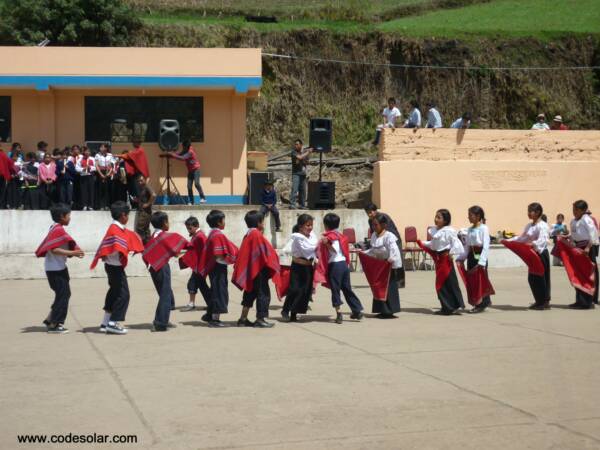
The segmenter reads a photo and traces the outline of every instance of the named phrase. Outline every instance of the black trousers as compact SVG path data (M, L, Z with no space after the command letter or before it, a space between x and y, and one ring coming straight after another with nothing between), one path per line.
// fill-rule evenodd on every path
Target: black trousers
M0 209L5 209L7 205L7 188L8 184L7 180L2 177L0 177Z
M266 206L261 204L260 211L266 219L266 216L270 213L272 214L275 221L275 225L277 229L281 227L280 215L278 210L276 206L272 205L270 209Z
M95 205L100 209L108 208L111 204L112 184L112 180L107 178L103 179L98 175L96 178L96 192Z
M123 183L117 176L112 181L111 192L110 197L109 206L113 203L117 201L127 201L127 184Z
M206 279L196 272L192 272L187 284L188 293L192 294L196 294L199 289L208 307L211 300L212 295L211 290L206 281Z
M312 295L313 283L313 278L314 274L312 265L302 265L292 262L290 272L290 284L282 310L298 314L306 314Z
M71 206L73 202L74 186L72 181L61 180L63 181L59 181L59 196L60 202Z
M104 311L111 313L110 321L118 322L123 320L124 322L130 299L127 276L123 267L105 264L105 269L108 278L109 288L105 298Z
M127 175L127 189L129 196L134 197L138 199L139 195L138 184L138 178L142 175L137 173L134 175ZM137 201L132 201L132 209L137 207Z
M386 301L384 301L373 299L372 313L390 315L401 311L398 281L399 274L395 272L399 269L392 269L388 286L388 291Z
M40 199L40 195L42 192L38 186L33 187L23 187L23 201L24 209L29 210L39 210L41 204Z
M208 274L210 282L211 298L210 304L208 305L207 312L209 314L223 314L228 312L228 304L229 300L228 293L227 265L218 263L216 263L215 268Z
M195 186L198 192L201 199L205 199L204 193L200 183L200 169L197 169L192 172L188 172L187 177L187 185L188 197L191 204L194 204L193 186Z
M171 271L168 263L159 270L156 271L150 267L150 272L153 283L159 296L157 307L155 312L154 325L161 327L166 327L169 322L171 308L174 307L175 302L171 282Z
M68 269L66 269L59 271L47 271L46 273L50 288L55 292L55 297L51 307L50 322L54 324L62 324L65 322L68 310L69 300L71 296L70 283L70 279Z
M453 262L452 263L451 271L441 288L437 293L439 301L440 301L442 310L445 312L451 312L465 307L464 301L462 296Z
M478 261L475 257L475 253L471 250L468 255L467 262L467 270L470 270L474 268L478 265ZM482 302L477 306L484 308L487 307L491 305L491 300L490 296L486 296L482 298ZM486 273L488 265L486 262Z
M251 292L244 291L243 293L242 306L252 308L256 299L256 306L257 312L256 316L258 320L267 318L269 314L269 307L271 298L270 294L270 290L268 282L269 278L269 273L267 269L263 269L256 277L253 281L253 288Z
M595 291L593 295L591 295L577 289L576 290L576 303L584 306L590 308L593 304L598 302L598 269L596 261L598 254L598 246L592 246L589 254L590 258L594 264L596 277L595 278Z
M94 208L95 184L95 176L91 175L87 175L83 176L80 176L81 202L81 206L83 207Z
M541 253L539 254L544 268L544 274L539 276L531 274L528 275L528 281L534 298L535 304L540 305L550 302L551 296L550 269L550 262L548 250L546 249Z
M15 209L19 208L22 204L22 200L21 181L14 177L7 185L6 190L6 206L9 208Z
M350 275L350 271L346 261L339 261L328 264L328 280L331 290L332 302L333 308L342 305L341 292L343 292L346 301L352 312L359 312L363 310L363 307L360 301L351 288Z

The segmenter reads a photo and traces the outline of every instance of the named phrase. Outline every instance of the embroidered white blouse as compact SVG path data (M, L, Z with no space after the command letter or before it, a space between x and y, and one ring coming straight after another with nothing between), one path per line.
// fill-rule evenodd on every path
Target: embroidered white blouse
M571 234L574 241L589 241L593 245L597 245L599 241L598 235L598 231L594 222L588 214L585 214L578 220L574 218L571 222Z
M317 258L315 253L318 243L318 239L315 233L311 232L308 238L303 233L294 233L291 235L292 243L291 252L292 256L298 258L313 259Z
M548 248L547 247L549 236L549 228L547 224L541 220L536 223L528 223L525 228L522 234L509 240L526 243L531 243L536 252L541 253Z
M446 226L440 229L436 227L430 227L429 232L432 237L431 241L424 241L423 244L432 250L439 252L448 250L451 255L462 255L464 252L464 248L462 242L460 241L456 230L449 226Z
M402 260L396 237L390 231L384 231L379 237L376 232L371 235L370 248L364 252L370 256L380 259L384 259L392 264L392 268L396 269L402 267Z
M464 251L457 260L464 260L468 257L471 247L481 247L482 249L479 258L478 264L484 266L487 264L490 245L490 236L488 227L484 224L481 224L477 227L471 227L466 230Z

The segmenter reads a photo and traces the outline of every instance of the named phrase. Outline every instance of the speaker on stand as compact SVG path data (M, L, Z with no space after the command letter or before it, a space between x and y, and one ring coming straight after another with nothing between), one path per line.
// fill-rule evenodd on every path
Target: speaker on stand
M308 183L308 205L309 209L333 209L335 206L335 182L322 182L322 165L323 153L329 153L332 149L332 119L328 118L314 118L310 120L309 146L315 151L319 153L319 178L317 182L312 181Z
M159 146L163 152L169 152L176 151L179 146L180 140L180 132L179 121L172 119L162 119L159 124ZM160 157L166 157L167 165L166 177L161 184L159 191L159 195L167 194L163 204L186 204L179 192L171 175L170 169L171 165L171 160L168 153L166 153Z

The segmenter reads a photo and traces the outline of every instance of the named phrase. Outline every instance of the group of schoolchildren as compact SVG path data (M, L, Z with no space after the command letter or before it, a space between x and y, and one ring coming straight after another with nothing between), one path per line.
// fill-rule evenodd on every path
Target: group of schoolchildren
M280 298L286 297L280 313L284 321L294 322L308 312L316 286L320 283L330 289L336 324L343 322L341 292L351 311L350 319L361 321L364 309L350 284L350 250L347 239L339 231L340 217L333 213L326 214L323 219L324 233L319 237L313 232L314 218L308 214L299 214L290 239L291 266L281 265L277 252L263 235L264 215L259 211L249 211L244 218L248 229L239 249L225 236L225 214L218 210L211 210L205 219L210 229L208 237L201 231L196 217L189 217L185 223L191 241L170 230L168 214L159 210L151 215L151 222L155 230L145 244L139 235L127 229L129 206L120 200L111 206L112 222L99 246L91 267L103 260L109 284L100 331L112 334L127 334L127 329L122 326L129 303L129 290L125 270L130 253L141 253L159 297L153 324L155 331L164 331L173 326L169 321L170 313L175 307L169 259L179 257L179 268L189 268L193 271L187 285L190 300L184 311L196 310L196 293L200 291L207 305L202 320L213 328L225 327L220 316L229 312L228 265L233 265L232 283L242 291L242 313L236 325L243 327L271 328L274 324L267 321L271 299L269 280L273 283ZM435 261L435 288L441 306L438 315L457 315L465 309L454 262L465 285L471 313L481 313L492 304L490 296L495 294L487 272L490 244L490 235L483 208L475 205L467 210L470 226L462 236L451 225L451 213L443 208L435 213L435 226L429 229L430 239L417 244ZM584 200L574 201L571 233L558 236L553 252L563 263L569 280L576 290L576 301L569 306L574 309L593 309L598 302L598 229ZM358 253L373 295L372 312L380 319L395 318L400 309L397 272L402 266L401 248L396 236L387 230L390 219L386 214L376 213L371 216L371 232L369 248ZM49 333L66 333L64 325L70 295L69 276L65 261L70 257L83 257L83 253L64 229L70 222L70 208L62 203L51 207L52 227L35 254L45 258L45 268L50 287L55 293L54 303L45 321ZM531 203L526 210L530 221L520 235L501 243L522 258L529 270L528 280L534 299L531 310L548 310L551 300L548 243L550 232L539 203ZM256 322L247 317L256 302Z

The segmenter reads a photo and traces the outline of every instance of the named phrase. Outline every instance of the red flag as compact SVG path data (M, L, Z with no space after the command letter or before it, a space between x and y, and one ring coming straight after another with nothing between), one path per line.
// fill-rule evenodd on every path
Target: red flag
M391 265L387 260L377 259L362 252L358 254L365 275L369 283L375 300L386 301L391 273Z
M529 245L525 243L508 240L502 240L501 243L520 257L528 267L529 273L535 275L540 276L544 275L545 271L542 261L538 253Z
M439 253L431 250L426 246L419 240L417 240L417 243L421 249L431 256L432 260L434 261L436 273L436 284L435 282L436 291L439 291L442 287L452 270L452 266L453 262L448 252Z
M183 249L189 245L188 241L182 236L177 233L165 232L161 232L156 236L151 238L145 246L142 256L143 261L157 272L166 265L171 257L176 257Z
M206 244L206 249L201 255L199 264L200 268L200 275L205 276L212 271L217 263L216 256L223 257L228 264L234 264L239 249L230 241L227 238L221 230L217 229L213 229L209 234Z
M315 269L314 276L315 284L321 283L325 287L330 288L328 281L329 251L329 247L321 242L320 242L317 249L318 263ZM347 238L342 234L334 230L324 233L324 237L326 237L330 243L332 243L337 240L339 243L341 250L344 255L347 264L350 264L350 257L349 244Z
M594 264L583 249L574 247L568 244L565 239L559 237L556 243L555 249L559 255L562 261L569 280L573 287L589 295L594 295L595 291L595 269Z
M123 267L127 266L129 252L140 253L144 251L144 246L141 239L138 234L126 228L122 229L115 224L111 224L108 229L101 243L91 264L90 269L94 269L100 259L118 251L120 255L120 260Z
M250 230L243 240L235 261L232 279L233 284L241 290L248 292L252 291L254 280L263 268L268 268L270 279L279 271L279 257L270 243L258 229L255 228Z
M479 265L467 271L463 261L457 262L458 271L465 285L467 292L469 304L475 306L479 305L484 297L494 295L495 292L488 277L487 272L483 266Z
M275 286L279 301L286 296L289 289L290 284L291 266L287 265L281 265L280 270L272 279Z
M75 241L65 230L61 224L55 224L50 229L47 235L38 248L35 253L36 257L43 257L50 251L60 247L67 243L69 250L74 250L79 249Z
M201 256L205 248L207 239L206 235L199 229L192 238L190 242L190 246L186 252L179 260L180 269L191 268L193 272L198 273L200 272L200 267L199 265Z

